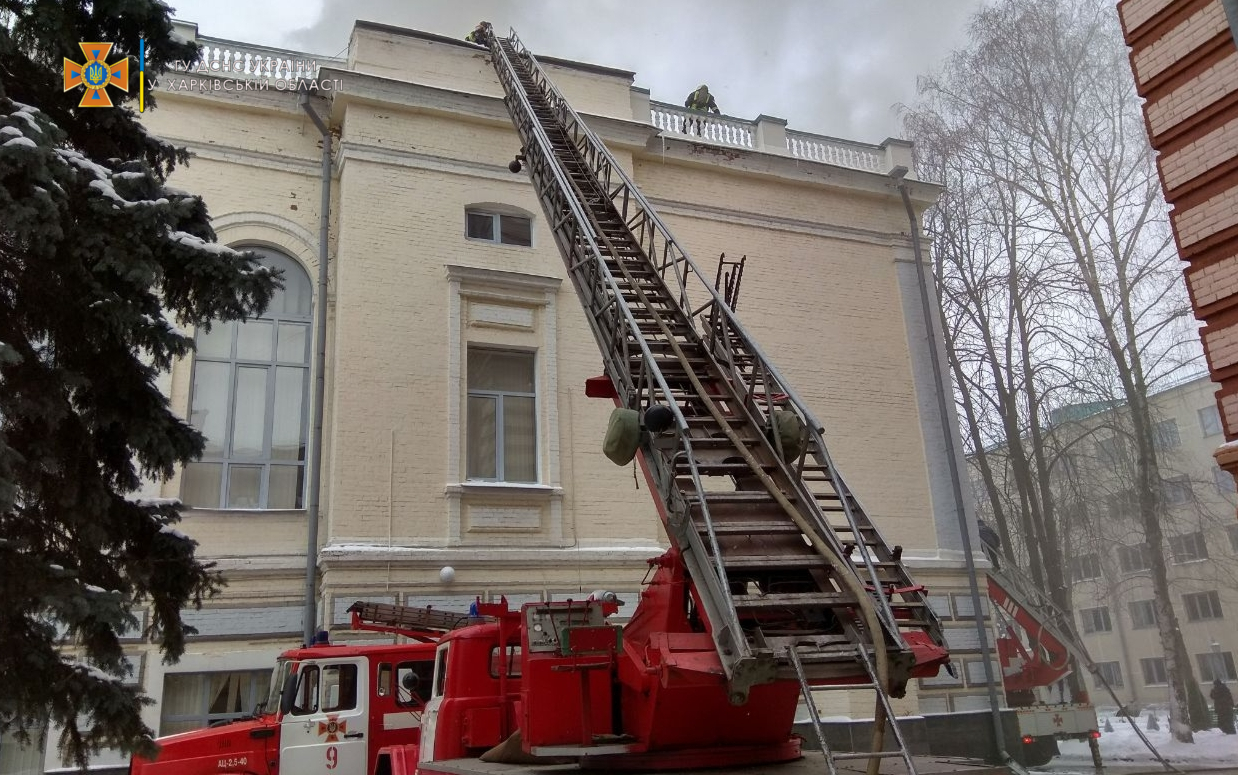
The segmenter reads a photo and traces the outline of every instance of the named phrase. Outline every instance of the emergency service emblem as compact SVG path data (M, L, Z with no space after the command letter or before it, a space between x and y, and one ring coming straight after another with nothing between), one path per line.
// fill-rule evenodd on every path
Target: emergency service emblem
M115 63L108 65L105 60L113 46L113 43L78 43L85 57L85 62L80 64L64 57L63 72L64 92L80 86L85 86L85 92L78 107L112 107L113 104L107 93L107 86L114 86L125 92L128 92L128 69L129 61L126 57Z
M325 722L318 722L317 734L321 736L325 735L325 742L331 743L339 741L341 735L346 733L347 721L340 721L337 715L329 715Z

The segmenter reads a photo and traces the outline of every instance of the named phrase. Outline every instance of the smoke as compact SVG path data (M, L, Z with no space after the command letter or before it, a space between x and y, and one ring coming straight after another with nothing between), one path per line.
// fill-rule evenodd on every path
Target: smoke
M184 0L177 15L199 23L200 33L324 54L344 51L353 22L360 19L462 38L481 20L490 20L501 34L513 27L536 53L635 71L637 85L651 89L652 99L679 104L698 84L707 83L724 113L750 119L761 113L788 119L791 128L869 142L900 135L896 105L914 102L916 77L931 71L952 50L965 44L967 20L983 0L781 0L699 0L691 3L656 0L525 0L463 0L413 3L402 0L325 0L317 8L303 0L277 0L262 5L262 18L254 18L253 3L236 0Z

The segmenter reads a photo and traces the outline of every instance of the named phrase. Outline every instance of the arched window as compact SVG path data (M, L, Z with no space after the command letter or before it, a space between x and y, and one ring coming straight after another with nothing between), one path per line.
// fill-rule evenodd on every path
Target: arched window
M284 288L276 292L266 312L260 317L241 322L221 323L197 334L190 404L190 423L206 436L207 442L201 459L185 466L181 498L188 507L234 509L301 509L304 505L309 372L312 331L312 286L308 273L295 260L271 250L249 247L267 267L282 271Z

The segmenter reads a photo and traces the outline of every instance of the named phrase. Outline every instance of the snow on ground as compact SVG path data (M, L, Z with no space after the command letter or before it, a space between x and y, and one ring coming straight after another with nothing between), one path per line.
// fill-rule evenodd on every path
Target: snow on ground
M1232 766L1238 765L1238 735L1226 735L1215 729L1194 733L1195 744L1179 743L1171 738L1165 713L1158 715L1159 730L1146 729L1148 710L1134 721L1164 759L1175 765ZM1123 766L1148 765L1150 770L1161 769L1160 765L1126 720L1107 713L1101 713L1102 734L1099 741L1102 759L1106 765ZM1081 741L1059 741L1061 756L1054 759L1050 768L1058 772L1065 767L1091 772L1091 757L1088 743ZM1103 732L1103 726L1107 717L1113 726L1113 732Z

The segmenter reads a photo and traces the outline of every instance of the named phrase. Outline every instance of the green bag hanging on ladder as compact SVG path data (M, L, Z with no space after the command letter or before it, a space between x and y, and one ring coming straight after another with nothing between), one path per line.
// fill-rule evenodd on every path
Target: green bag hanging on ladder
M616 407L612 412L608 425L603 447L604 454L615 464L623 466L632 461L639 449L642 431L639 414L636 410Z
M772 415L772 424L774 431L778 438L776 444L780 442L784 460L789 462L797 459L803 451L806 439L804 435L805 425L798 415L788 410L775 410Z

